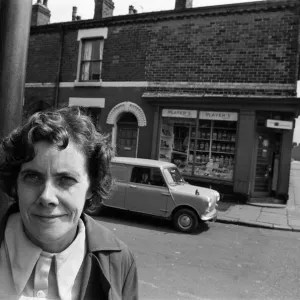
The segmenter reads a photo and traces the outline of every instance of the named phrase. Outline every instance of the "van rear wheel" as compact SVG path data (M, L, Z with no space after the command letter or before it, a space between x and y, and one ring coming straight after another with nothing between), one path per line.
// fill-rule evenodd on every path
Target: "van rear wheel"
M182 208L184 209L179 209L174 215L173 219L173 223L176 229L180 231L185 233L189 233L193 232L197 228L199 223L197 215L190 209Z

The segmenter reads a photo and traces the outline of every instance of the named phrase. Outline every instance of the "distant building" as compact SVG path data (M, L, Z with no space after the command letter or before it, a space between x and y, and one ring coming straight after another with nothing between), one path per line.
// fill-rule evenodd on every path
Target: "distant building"
M286 200L288 194L289 176L293 135L293 121L299 114L299 99L296 95L299 72L299 35L300 5L298 0L256 2L208 7L192 8L192 1L177 0L173 10L140 14L131 7L129 15L113 17L114 3L110 0L98 0L95 6L95 18L91 20L77 20L73 10L71 22L35 26L31 27L26 86L25 111L30 114L42 107L70 105L79 105L87 108L94 120L104 131L111 132L112 140L118 155L168 160L177 164L187 180L196 184L211 186L225 193L234 193L247 199L275 197Z

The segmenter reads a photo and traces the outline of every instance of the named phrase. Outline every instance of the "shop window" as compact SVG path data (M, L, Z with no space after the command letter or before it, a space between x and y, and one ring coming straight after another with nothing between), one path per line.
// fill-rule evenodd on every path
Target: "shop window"
M181 173L188 176L210 178L229 181L233 181L233 173L235 161L237 120L237 113L232 112L201 112L198 113L199 119L193 118L181 118L163 117L161 129L159 159L161 160L170 161L177 165ZM176 110L177 115L183 115L183 113L179 114Z
M194 176L208 177L225 180L233 181L233 172L235 161L236 139L236 122L221 121L215 120L199 120L198 130L197 133L192 131L192 136L190 141L189 154L189 161L194 163Z

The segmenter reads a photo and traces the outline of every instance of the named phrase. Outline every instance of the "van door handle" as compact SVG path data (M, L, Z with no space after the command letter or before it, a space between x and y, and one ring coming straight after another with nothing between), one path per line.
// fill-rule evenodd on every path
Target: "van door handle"
M136 188L136 186L134 185L130 185L131 188Z
M165 192L161 193L162 195L167 196L171 196L170 193L163 193Z

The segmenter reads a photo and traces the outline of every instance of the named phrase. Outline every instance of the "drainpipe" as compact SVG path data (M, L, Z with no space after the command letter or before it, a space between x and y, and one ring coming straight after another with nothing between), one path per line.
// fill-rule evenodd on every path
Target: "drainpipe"
M60 47L59 52L58 65L56 79L56 83L55 87L56 87L54 103L54 108L58 108L59 93L60 85L61 68L62 64L63 45L64 41L64 29L62 25L60 27Z

